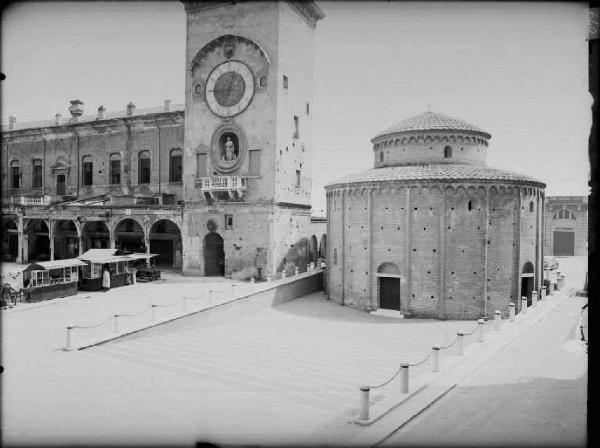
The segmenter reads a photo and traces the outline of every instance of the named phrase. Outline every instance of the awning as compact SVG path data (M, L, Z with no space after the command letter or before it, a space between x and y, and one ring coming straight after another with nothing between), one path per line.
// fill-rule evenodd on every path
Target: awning
M33 263L27 267L24 271L43 270L47 270L58 269L77 266L86 266L86 263L79 259L76 258L72 259L58 260L42 262L37 262Z
M132 261L141 259L145 259L157 256L158 254L135 253L124 255L115 255L118 249L91 249L78 257L79 259L94 263L110 263L128 261Z

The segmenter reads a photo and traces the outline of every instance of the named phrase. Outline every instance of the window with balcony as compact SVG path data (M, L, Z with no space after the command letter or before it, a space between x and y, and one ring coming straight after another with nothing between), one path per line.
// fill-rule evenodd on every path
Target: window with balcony
M249 176L261 176L261 149L249 150Z
M14 189L19 189L20 187L21 174L20 171L20 166L18 161L12 161L11 164L10 168L11 176L10 180L11 180L10 186Z
M35 189L39 189L43 188L43 173L42 160L38 159L33 159L32 176L32 187Z
M117 185L121 183L121 159L120 154L116 153L110 154L110 158L109 182L112 185Z
M182 150L178 148L171 150L170 155L170 163L169 178L169 182L173 183L177 183L182 181L182 170L183 172L182 163Z
M149 151L140 151L138 158L138 184L149 184L151 180L151 162L150 155Z
M87 186L91 186L93 183L93 164L92 159L90 155L87 155L82 157L82 185Z

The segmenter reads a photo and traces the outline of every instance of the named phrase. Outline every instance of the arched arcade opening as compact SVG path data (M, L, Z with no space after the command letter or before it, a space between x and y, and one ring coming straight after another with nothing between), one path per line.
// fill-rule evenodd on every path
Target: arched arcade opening
M9 262L13 262L17 260L18 256L18 230L16 222L11 219L2 219L0 229L2 245L1 247L2 261Z
M27 238L27 252L29 261L45 261L50 260L50 251L49 228L45 221L41 219L31 219L27 224L26 231L25 231Z
M76 225L72 220L58 220L54 226L54 259L56 260L74 258L79 255L79 238Z
M110 248L110 232L107 224L103 221L90 221L85 224L82 230L83 248L84 252L90 249Z
M151 226L149 236L150 248L150 252L159 255L153 259L156 265L165 268L181 269L182 263L182 241L180 229L174 222L168 219L160 219Z
M127 218L122 220L116 225L114 233L115 239L115 247L121 250L131 252L146 252L144 231L141 225L134 219Z

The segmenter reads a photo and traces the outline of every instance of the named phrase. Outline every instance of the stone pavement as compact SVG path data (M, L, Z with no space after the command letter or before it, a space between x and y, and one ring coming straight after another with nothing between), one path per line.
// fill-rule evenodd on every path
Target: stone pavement
M450 343L458 330L469 331L476 325L472 322L421 320L400 320L371 316L360 311L335 305L318 293L272 308L241 314L232 311L208 318L197 315L172 326L164 326L82 351L63 352L65 324L94 322L116 311L124 312L162 299L166 304L177 295L194 295L208 287L228 288L229 282L214 283L184 277L169 284L142 284L60 301L25 311L14 309L3 313L3 434L5 443L53 444L76 443L156 443L188 446L199 440L225 444L317 444L322 442L373 444L398 423L393 412L367 429L348 422L357 416L360 385L381 383L395 371L400 361L415 362L429 353L432 343ZM432 401L445 386L426 388L401 407L410 419L429 392ZM397 383L392 382L388 389L372 394L373 401L383 401L398 395ZM410 371L415 380L427 374L430 365ZM481 346L472 339L464 348L467 355ZM456 356L448 352L441 366L448 366ZM546 305L564 299L555 295Z

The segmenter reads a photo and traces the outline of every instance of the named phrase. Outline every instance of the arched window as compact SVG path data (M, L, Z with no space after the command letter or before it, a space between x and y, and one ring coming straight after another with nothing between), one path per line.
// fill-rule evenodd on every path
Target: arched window
M10 168L11 168L10 172L11 188L18 189L20 188L20 182L21 178L20 167L19 161L15 160L11 162Z
M553 219L555 220L560 219L567 219L576 220L575 214L570 211L566 209L562 209L557 212L553 215Z
M93 184L93 164L91 155L86 155L82 157L82 185L88 186Z
M530 201L529 208L531 213L532 212L534 211L534 205L533 201Z
M34 159L32 163L32 187L35 189L39 189L43 188L43 176L42 159Z
M338 249L334 248L333 259L334 265L337 265L337 250Z
M182 181L182 150L178 148L171 150L170 155L170 160L169 181L174 183Z
M121 183L121 157L119 153L111 153L110 158L109 183L113 185L117 185Z
M384 160L384 154L382 150L380 153L380 162L383 162Z
M149 184L151 179L151 162L150 155L149 151L144 150L139 152L138 159L138 184Z
M467 205L468 211L471 211L473 207L473 201L469 200Z
M452 150L451 146L446 146L444 149L444 157L447 158L451 158L452 156Z

